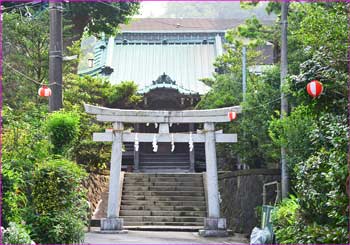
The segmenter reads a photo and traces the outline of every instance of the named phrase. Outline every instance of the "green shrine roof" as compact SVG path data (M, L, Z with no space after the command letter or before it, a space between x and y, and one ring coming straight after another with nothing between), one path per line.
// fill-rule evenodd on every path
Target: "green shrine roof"
M109 81L113 84L117 84L123 81L133 81L139 86L139 93L146 93L157 88L169 88L176 89L183 94L204 94L209 91L209 87L199 80L203 78L211 78L214 71L213 63L218 54L217 45L215 45L214 40L205 42L192 40L188 41L169 42L129 41L126 43L116 41L114 38L110 38L108 43L101 41L95 45L94 56L94 68L82 71L78 74L97 75L101 74L108 77ZM173 84L151 83L164 73L170 77L175 83Z
M114 70L109 79L113 85L121 81L130 80L134 81L139 87L141 93L145 93L152 89L161 87L176 88L182 93L195 93L204 94L210 89L198 79L211 77L214 70L213 63L216 57L215 46L212 44L150 44L140 44L114 45L112 53L111 67ZM163 73L169 76L176 84L154 84L151 82L155 80Z
M157 19L147 18L145 19L135 19L128 25L121 25L122 33L114 37L109 38L109 40L103 39L96 42L94 48L94 66L86 70L80 70L79 74L83 75L102 76L107 77L112 84L117 84L123 81L133 81L138 85L139 93L147 93L153 89L162 88L176 89L183 94L205 94L211 89L199 80L205 78L210 78L213 76L214 68L213 64L217 56L223 53L222 43L224 42L225 31L242 23L242 20L228 19ZM263 64L272 64L272 46L262 48L264 58L259 63ZM154 83L162 74L166 74L175 83Z
M199 21L196 20L168 19L144 19L133 21L131 26L122 26L122 33L116 37L109 38L109 40L103 39L95 43L94 52L94 66L85 70L80 70L78 74L96 76L98 75L107 77L112 84L117 84L123 81L133 81L138 85L139 93L147 93L152 90L159 88L164 88L175 89L184 94L205 94L211 89L200 80L204 78L212 78L214 71L214 65L215 58L223 52L222 47L223 37L226 29L235 25L232 21L217 21L204 19ZM175 83L154 83L162 74L166 74Z

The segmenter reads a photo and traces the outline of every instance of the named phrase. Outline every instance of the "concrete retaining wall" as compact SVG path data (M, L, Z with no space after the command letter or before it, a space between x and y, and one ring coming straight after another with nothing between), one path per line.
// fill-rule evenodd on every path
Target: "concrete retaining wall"
M250 169L248 170L242 170L231 172L219 172L219 187L221 200L221 216L227 218L227 223L229 228L238 233L243 233L250 234L254 226L259 226L257 217L255 213L255 208L262 205L262 196L263 184L274 181L280 181L280 170L276 169ZM267 202L274 203L276 195L275 187L269 187L267 190Z

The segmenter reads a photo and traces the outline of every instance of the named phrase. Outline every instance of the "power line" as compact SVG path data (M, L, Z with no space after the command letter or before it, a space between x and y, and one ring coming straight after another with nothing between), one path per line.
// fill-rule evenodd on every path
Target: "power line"
M32 78L21 72L6 62L3 61L4 66L5 65L18 74L30 81L38 85L44 85L44 82L40 82L36 80L35 80ZM58 83L54 82L55 83L50 83L46 85L58 85ZM62 87L64 86L62 85L61 85Z
M2 6L0 7L2 7L2 11L6 11L14 8L17 8L25 6L29 6L30 5L32 6L43 3L41 1L36 3L30 2L28 2L12 6L10 6L6 8Z
M273 103L280 100L281 98L281 96L279 96L279 97L275 99L260 105L254 107L242 108L242 111L246 111L258 108L260 108ZM289 94L285 94L285 97L291 95Z

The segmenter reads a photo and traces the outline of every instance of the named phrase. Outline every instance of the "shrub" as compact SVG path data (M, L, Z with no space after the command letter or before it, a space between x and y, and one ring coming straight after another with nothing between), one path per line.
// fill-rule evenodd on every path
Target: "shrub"
M80 119L78 114L74 112L57 111L53 113L48 117L47 122L47 128L49 132L50 139L54 147L52 151L56 154L63 154L66 149L74 143L74 140L78 137L79 131L79 127Z
M282 203L276 208L272 215L272 219L274 232L276 239L279 244L293 244L326 243L330 244L339 243L346 243L347 239L347 226L340 227L334 226L327 224L319 224L315 222L307 222L301 213L301 207L299 204L299 200L292 196L290 199L284 199Z
M81 141L75 145L72 153L73 153L76 162L79 164L86 166L90 171L94 171L98 170L105 169L110 160L111 145L107 143L103 142L95 142L91 140L83 140Z
M284 199L280 205L273 211L272 216L273 227L276 238L279 243L295 243L296 238L301 231L300 223L298 222L299 218L298 213L299 207L298 200L294 197L292 195L290 199Z
M47 162L38 167L35 171L32 181L32 202L31 211L27 221L32 225L33 238L38 242L43 243L76 243L83 241L84 229L84 225L87 215L87 209L86 194L81 184L82 181L87 174L76 164L66 160L59 159Z
M317 121L314 129L309 133L310 141L317 150L306 160L295 163L294 172L296 179L294 189L299 200L287 200L281 203L274 216L274 226L277 239L281 243L347 243L347 219L346 212L348 201L345 185L347 175L346 152L347 143L346 136L347 129L345 116L335 116L330 114L326 114Z
M25 228L21 225L17 224L13 222L10 222L9 226L7 229L3 229L1 226L2 238L2 244L35 244L31 239L29 234Z
M3 192L2 201L2 226L7 227L11 221L18 223L22 222L23 207L25 207L27 200L26 196L22 190L25 184L23 178L23 177L20 173L13 170L9 168L9 164L2 164L2 194Z

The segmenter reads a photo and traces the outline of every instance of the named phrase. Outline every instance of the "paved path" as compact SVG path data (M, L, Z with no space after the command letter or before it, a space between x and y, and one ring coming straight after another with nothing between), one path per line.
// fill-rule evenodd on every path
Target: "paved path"
M195 232L184 232L150 231L131 231L129 230L127 234L104 234L92 232L86 233L84 244L89 244L248 244L248 240L243 239L235 237L218 238L207 238L201 237Z

